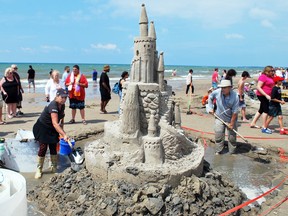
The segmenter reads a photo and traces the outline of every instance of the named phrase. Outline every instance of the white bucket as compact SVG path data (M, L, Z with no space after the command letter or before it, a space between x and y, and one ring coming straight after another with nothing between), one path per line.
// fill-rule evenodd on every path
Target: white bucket
M0 189L0 209L1 215L18 216L26 216L27 214L27 209L26 188L26 181L24 177L18 173L10 170L0 168L0 184L1 182ZM3 182L2 179L2 175L3 177Z

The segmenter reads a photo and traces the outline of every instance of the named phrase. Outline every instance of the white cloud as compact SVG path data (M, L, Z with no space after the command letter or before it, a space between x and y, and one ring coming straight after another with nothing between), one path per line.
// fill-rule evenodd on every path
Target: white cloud
M11 50L5 49L7 50L0 50L0 53L11 53Z
M117 46L118 45L109 43L107 44L103 44L99 43L97 44L93 44L89 45L92 47L90 48L97 49L112 50L118 50L117 47Z
M27 47L21 47L20 49L25 52L32 52L35 50L33 48Z
M68 14L64 15L62 15L61 14L60 19L64 20L69 21L73 20L78 22L82 21L86 21L91 20L91 19L90 15L86 15L88 14L82 11L83 10L79 10L77 11L73 11Z
M240 34L236 34L235 33L231 34L225 34L225 38L228 39L244 39L244 36Z
M266 9L258 8L254 8L249 11L249 13L250 17L257 20L260 20L260 25L267 28L270 28L274 26L272 22L278 18L278 14L274 12L273 11L271 8ZM279 11L278 12L279 14Z
M261 22L261 26L270 28L274 26L273 25L270 21L265 19L266 20L262 20Z
M181 0L181 2L173 0L137 0L132 2L127 0L110 0L110 6L113 6L114 8L111 13L118 16L139 16L141 8L141 4L145 3L146 8L149 19L153 19L156 17L166 17L178 19L186 19L192 22L199 22L205 27L226 27L238 22L242 19L244 15L251 5L254 0L220 0L222 1L208 0L203 1L195 0Z
M64 49L58 46L43 45L41 46L40 46L42 50L47 51L63 51Z
M253 8L249 11L249 15L253 18L256 19L273 19L277 18L277 14L272 11L272 10L268 8L269 9Z

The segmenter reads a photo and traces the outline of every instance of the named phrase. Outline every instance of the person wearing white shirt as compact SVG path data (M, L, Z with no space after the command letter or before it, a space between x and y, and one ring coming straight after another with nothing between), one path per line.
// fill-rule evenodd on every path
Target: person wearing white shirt
M190 88L191 85L191 87L192 95L194 92L194 88L193 84L192 79L193 70L191 69L190 69L188 74L186 78L186 86L187 84L186 91L186 96L188 96L188 92Z
M51 76L51 78L47 83L45 87L45 91L46 101L49 102L54 100L56 96L57 90L63 88L61 89L65 89L65 87L64 83L61 82L59 78L60 74L59 71L55 70L53 70Z

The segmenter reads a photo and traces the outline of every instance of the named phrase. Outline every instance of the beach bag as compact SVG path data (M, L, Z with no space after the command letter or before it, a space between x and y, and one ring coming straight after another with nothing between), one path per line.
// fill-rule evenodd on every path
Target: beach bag
M116 82L114 85L113 89L112 87L112 92L116 94L119 94L120 89L119 82Z

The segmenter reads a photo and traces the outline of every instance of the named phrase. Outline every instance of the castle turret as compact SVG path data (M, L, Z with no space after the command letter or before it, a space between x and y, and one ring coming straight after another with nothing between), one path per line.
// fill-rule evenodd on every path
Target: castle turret
M152 21L151 28L149 32L149 37L148 34L148 19L144 3L142 4L140 20L139 24L140 30L140 37L135 37L134 42L134 56L132 61L131 72L130 82L156 83L158 82L158 77L156 72L157 68L156 62L157 63L159 62L154 60L157 59L156 43L156 35L154 25Z
M152 164L162 164L164 161L164 152L161 138L157 136L157 131L156 126L155 117L152 113L150 116L148 128L148 135L143 137L143 141L145 158L145 163Z
M154 23L153 21L150 22L149 33L149 37L155 39L156 42L157 36L156 38L156 33Z
M159 57L158 70L157 68L158 75L159 87L160 91L164 91L165 90L164 83L164 65L163 52L161 52Z
M125 100L124 100L122 105L123 111L122 115L120 117L122 121L121 127L120 129L121 133L128 135L134 135L138 133L140 128L139 121L140 117L139 116L139 109L138 92L138 88L137 84L131 83L130 83L127 88Z
M140 19L139 23L140 29L140 36L144 37L147 36L148 36L148 19L146 11L145 4L142 4Z

